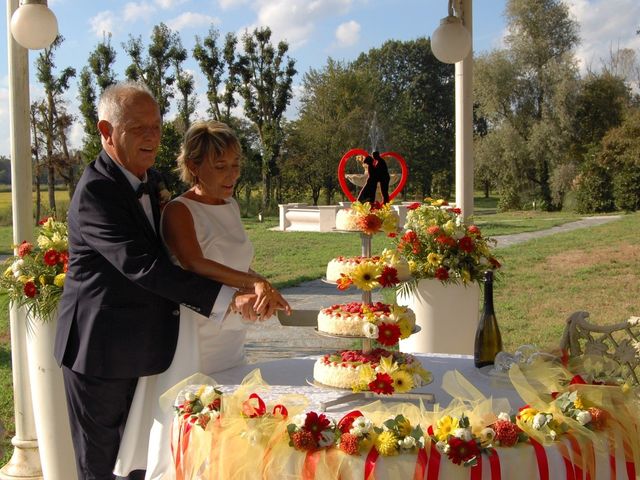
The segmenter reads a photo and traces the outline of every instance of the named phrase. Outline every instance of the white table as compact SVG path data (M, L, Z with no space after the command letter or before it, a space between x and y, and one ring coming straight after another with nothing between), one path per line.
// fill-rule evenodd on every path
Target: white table
M278 360L242 366L212 375L215 381L222 385L222 390L233 391L246 375L259 367L263 379L271 388L264 398L266 402L288 393L300 393L310 400L309 410L316 410L319 403L343 394L337 391L310 386L308 382L312 380L313 365L317 357ZM417 355L425 368L433 373L434 382L418 391L434 393L437 403L446 407L453 398L442 389L441 381L446 371L457 370L487 397L508 399L513 414L524 402L508 382L475 368L472 357L461 355ZM500 461L501 479L537 479L539 466L533 446L527 444L520 444L514 448L496 448ZM375 468L375 479L380 480L412 479L415 474L417 455L404 454L392 457L380 457ZM544 448L548 464L549 479L567 479L566 466L561 450L571 452L571 447L567 439ZM339 475L340 480L364 479L365 456L344 456L342 454ZM438 479L465 480L470 479L470 469L453 463L443 456L440 463ZM302 475L305 454L286 447L283 451L288 458L287 463L290 467L287 478L308 478ZM593 480L601 480L613 478L608 452L598 452L596 458ZM620 442L615 446L615 472L618 480L627 478L627 472ZM358 408L358 405L350 404L328 410L328 414L339 418L343 412ZM491 474L489 462L483 456L482 479L499 480ZM191 478L225 480L208 469L203 475ZM256 472L256 476L242 474L239 478L248 479L261 477ZM338 474L327 476L326 471L322 478L338 478ZM256 449L256 455L263 455Z

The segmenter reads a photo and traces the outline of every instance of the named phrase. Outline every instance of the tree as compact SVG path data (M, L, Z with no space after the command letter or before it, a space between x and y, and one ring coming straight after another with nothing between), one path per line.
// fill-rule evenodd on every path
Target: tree
M36 62L37 70L37 78L44 88L46 99L46 110L42 126L45 135L46 151L45 159L48 176L48 190L49 204L52 214L56 214L55 189L56 169L66 177L70 195L75 187L75 176L73 172L74 164L67 147L66 131L69 127L72 119L66 112L62 95L69 87L69 80L75 76L75 69L71 67L64 68L58 76L54 75L54 51L61 45L64 40L59 34L49 48L45 48L39 55ZM60 155L56 150L56 142L58 143Z
M246 33L242 37L244 52L238 57L237 66L241 80L239 92L244 102L244 114L255 126L259 135L262 160L262 208L265 212L272 204L272 180L277 173L276 163L283 140L282 123L284 112L292 97L292 80L296 73L294 60L285 56L288 50L287 42L280 41L275 49L271 42L271 30L267 27L255 29L252 34Z
M182 133L186 132L191 123L191 117L195 111L197 102L194 93L194 82L193 75L182 68L182 63L186 60L188 55L186 50L178 38L173 58L173 62L175 70L176 86L179 95L177 104L178 110L178 116L176 120L181 124Z
M100 94L106 88L116 82L116 77L112 67L116 59L115 49L111 45L111 34L103 36L102 42L98 43L88 58L88 65L83 68L80 74L78 99L80 103L79 108L84 120L84 135L82 154L84 161L88 162L96 158L102 147L99 132L97 128L98 117L97 112L97 96L95 87L97 83Z
M453 173L454 105L454 66L440 62L432 55L430 39L420 38L415 40L403 42L394 40L386 42L378 49L373 49L359 57L356 62L356 67L368 69L375 81L371 86L375 90L376 104L369 118L376 117L384 135L385 142L377 148L388 148L401 153L407 162L410 173L409 185L404 189L418 191L422 197L430 193L433 172L446 171Z
M551 193L550 181L553 170L560 165L571 160L569 153L571 144L571 107L576 89L577 71L572 54L578 42L578 25L569 16L567 6L560 0L509 0L506 7L507 33L505 39L506 49L482 56L478 59L474 79L474 92L479 104L479 113L488 120L489 134L480 141L485 141L505 127L521 138L510 145L518 145L519 151L509 151L509 144L503 145L503 156L498 162L514 166L504 178L517 183L503 191L514 189L524 192L530 190L533 198L538 198L547 209L555 208ZM507 135L498 135L498 139L507 140Z
M196 44L193 50L193 54L207 80L207 96L209 103L208 111L213 119L229 123L231 116L231 111L237 104L234 94L238 91L239 81L235 50L237 43L237 39L234 34L228 33L225 38L225 43L222 51L218 46L219 31L212 27L209 31L207 36L202 39L196 35ZM224 91L220 90L224 81Z
M173 87L176 80L175 74L170 73L173 66L174 72L176 62L182 62L186 56L181 60L184 51L178 34L167 27L163 22L153 27L146 58L143 53L142 37L134 38L130 36L128 42L122 44L123 48L130 57L132 63L126 68L125 75L129 80L145 82L158 102L162 118L168 112L171 100L175 94Z
M375 106L375 88L371 87L377 80L369 70L352 66L329 58L325 67L319 70L312 69L303 76L300 115L299 120L292 125L292 132L287 147L290 158L284 171L297 173L292 180L299 185L305 185L310 189L314 205L318 203L321 191L324 190L327 204L331 204L333 194L338 188L336 173L340 158L350 149L363 146L367 136L371 113Z

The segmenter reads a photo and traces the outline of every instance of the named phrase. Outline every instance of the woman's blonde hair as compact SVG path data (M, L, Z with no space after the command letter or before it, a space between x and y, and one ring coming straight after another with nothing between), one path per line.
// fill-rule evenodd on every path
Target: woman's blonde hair
M199 121L193 123L187 131L184 138L181 148L181 152L177 160L177 167L176 169L180 176L181 180L191 186L197 184L197 176L188 168L187 160L191 160L194 164L198 166L207 161L213 161L223 156L230 150L239 156L241 152L241 145L235 133L227 124L216 121Z

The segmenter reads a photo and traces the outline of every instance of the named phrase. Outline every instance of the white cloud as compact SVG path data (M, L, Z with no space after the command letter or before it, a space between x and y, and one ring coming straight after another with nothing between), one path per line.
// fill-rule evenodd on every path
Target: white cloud
M138 20L147 19L151 17L155 13L156 9L152 4L145 2L130 2L125 5L123 13L123 17L124 21L129 22L134 22Z
M256 0L253 5L257 12L256 25L247 27L250 31L257 26L270 26L273 36L272 40L276 42L283 40L287 41L292 50L305 44L315 30L315 25L324 19L348 13L355 0ZM227 3L231 0L221 0Z
M160 8L165 9L169 9L177 6L187 2L189 0L155 0L155 2Z
M250 3L250 0L218 0L218 3L221 9L228 9L237 7Z
M580 23L580 34L582 42L578 47L576 54L580 62L580 67L584 72L588 67L598 71L602 65L602 61L608 60L610 50L616 51L620 48L640 49L640 36L635 34L638 26L637 20L640 16L640 3L636 0L618 0L614 2L607 0L570 0L569 5L570 14Z
M207 27L212 24L217 24L221 23L220 19L216 17L192 12L185 12L177 17L166 22L168 27L175 31L180 31L186 28L194 28Z
M102 11L95 16L89 19L90 29L97 37L101 38L104 32L114 32L115 27L116 23L116 18L115 14L111 11Z
M359 41L360 37L361 25L357 22L352 20L348 22L343 23L337 27L335 34L336 38L338 42L338 46L342 46L346 47L351 46L355 44Z

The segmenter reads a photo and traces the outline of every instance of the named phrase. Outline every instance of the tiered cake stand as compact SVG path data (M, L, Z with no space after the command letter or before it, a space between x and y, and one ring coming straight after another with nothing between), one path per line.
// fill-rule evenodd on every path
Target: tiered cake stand
M394 394L390 397L377 394L369 391L363 392L349 393L330 401L320 403L320 410L324 412L328 408L347 403L371 399L408 400L416 401L420 400L424 403L435 404L435 395L431 393L415 393L409 392L401 394ZM369 353L372 349L372 339L364 336L343 336L330 334L318 331L316 327L316 332L320 335L327 337L360 339L362 342L362 353ZM367 234L361 233L361 257L371 257L371 244L372 236ZM372 303L372 291L362 291L362 302L368 305ZM320 388L336 389L335 387L327 386L314 381L309 383ZM413 333L417 333L421 327L416 326Z

